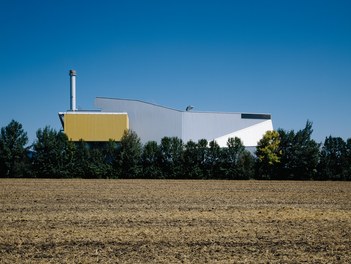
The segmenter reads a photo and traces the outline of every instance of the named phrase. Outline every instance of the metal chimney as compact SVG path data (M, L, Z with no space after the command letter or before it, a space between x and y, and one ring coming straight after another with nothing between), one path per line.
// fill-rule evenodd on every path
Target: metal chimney
M70 79L70 109L71 111L75 111L77 110L76 105L76 72L75 70L71 70L69 71Z

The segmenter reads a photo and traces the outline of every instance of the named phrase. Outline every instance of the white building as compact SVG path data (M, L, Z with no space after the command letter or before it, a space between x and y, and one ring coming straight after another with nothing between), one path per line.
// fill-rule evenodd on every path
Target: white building
M241 113L207 112L187 111L177 110L145 102L137 100L133 100L97 97L95 101L95 106L101 110L101 113L108 112L127 113L129 121L129 129L135 131L140 138L142 143L150 141L155 141L159 143L163 137L177 137L183 140L185 143L191 140L196 142L201 139L205 139L209 141L215 140L221 147L225 147L229 137L236 137L240 138L246 147L255 147L266 131L273 130L271 114Z

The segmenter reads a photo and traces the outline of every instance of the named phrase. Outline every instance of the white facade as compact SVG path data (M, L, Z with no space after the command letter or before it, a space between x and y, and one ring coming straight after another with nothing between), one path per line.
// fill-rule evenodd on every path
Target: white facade
M137 133L143 143L150 141L155 141L159 143L163 137L177 137L181 139L186 143L190 140L196 142L201 139L205 139L209 141L215 140L221 147L225 147L229 137L239 137L243 142L246 147L255 147L266 131L273 130L272 120L269 114L226 113L212 112L181 111L157 105L136 100L117 99L97 97L95 101L95 106L99 108L103 112L127 112L129 120L129 128Z

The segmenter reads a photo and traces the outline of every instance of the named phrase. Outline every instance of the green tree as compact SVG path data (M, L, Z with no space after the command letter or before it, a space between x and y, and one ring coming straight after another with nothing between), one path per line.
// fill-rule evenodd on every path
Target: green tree
M86 142L81 140L74 143L74 149L75 153L73 162L74 166L71 173L72 177L83 178L116 178L117 176L113 167L116 163L117 149L117 143L110 139L108 142Z
M318 168L319 179L324 180L345 180L348 176L348 170L349 164L347 160L347 144L342 138L338 137L334 137L330 136L325 139L323 146L320 153L320 160Z
M346 167L345 171L346 175L345 179L347 180L351 180L351 138L348 138L346 142L346 162L345 160Z
M141 177L142 168L141 161L142 149L142 145L140 139L134 131L130 130L126 130L123 135L120 144L120 148L117 161L117 167L118 175L122 178L137 178Z
M184 147L183 162L183 173L184 177L191 179L196 179L203 178L202 161L203 158L201 157L199 145L194 142L191 140L186 143Z
M90 152L88 144L85 141L81 140L74 144L75 148L74 161L74 166L71 173L73 178L90 178L89 164L90 156Z
M280 163L282 152L280 148L280 134L276 131L267 131L259 142L256 148L257 163L257 179L273 179L277 178L275 170L276 166Z
M117 158L120 147L120 145L119 143L115 141L110 139L105 145L103 149L103 153L104 159L108 166L107 169L107 173L109 178L118 178L118 174L117 173L114 169L118 163Z
M281 153L282 151L281 161L279 165L279 177L283 179L300 180L304 180L311 179L315 178L317 171L317 167L319 160L319 150L320 144L316 143L311 137L313 131L311 122L307 120L305 128L297 132L291 131L287 132L281 129L278 130L279 135L281 140L280 147Z
M151 179L163 178L162 171L159 164L160 152L159 147L156 141L150 141L145 144L143 148L142 159L143 172L142 175L143 178L153 178Z
M253 161L249 157L250 153L247 152L245 148L242 141L237 137L233 138L228 138L227 143L227 147L223 149L222 153L223 157L223 162L222 167L223 173L223 177L229 179L248 179L252 176L253 164L249 161Z
M68 178L72 177L72 173L74 166L74 146L72 142L68 141L67 136L63 132L59 132L47 126L43 129L39 129L37 132L37 138L33 146L35 153L33 161L34 173L36 177L53 178Z
M107 160L103 150L98 148L91 148L89 152L89 157L85 175L86 178L95 178L99 179L108 178L113 178L112 173L112 165Z
M29 172L29 165L27 153L28 149L24 146L28 143L27 133L23 130L22 125L18 122L13 120L5 127L1 128L0 141L0 177L19 177L28 176Z
M222 150L216 141L212 140L214 141L210 141L208 151L206 162L206 165L208 178L217 179L219 179L223 177L223 175L221 167L223 162L222 157Z
M243 154L241 158L241 162L245 172L243 175L245 175L245 178L242 179L254 179L255 175L255 166L256 160L254 156L250 152L246 150Z
M183 162L183 150L184 146L182 140L176 137L165 137L161 139L160 150L160 164L163 174L164 178L184 178L182 166Z
M199 164L199 165L201 172L201 178L205 179L208 178L208 165L207 167L208 160L209 144L207 140L205 139L199 139L197 143L197 149L198 149L197 153L197 157Z

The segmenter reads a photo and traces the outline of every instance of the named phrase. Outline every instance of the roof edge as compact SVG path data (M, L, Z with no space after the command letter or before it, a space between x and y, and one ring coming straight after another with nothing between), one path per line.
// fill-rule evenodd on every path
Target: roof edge
M153 103L147 102L142 100L134 99L116 98L108 97L104 97L98 96L94 99L98 99L117 100L130 101L137 102L141 103L158 107L175 111L183 113L190 113L188 114L195 113L200 113L198 114L205 113L209 113L228 114L244 114L249 115L253 114L258 115L269 115L270 117L270 119L272 119L270 113L266 113L248 112L229 112L209 111L196 111L190 110L192 111L181 110Z

